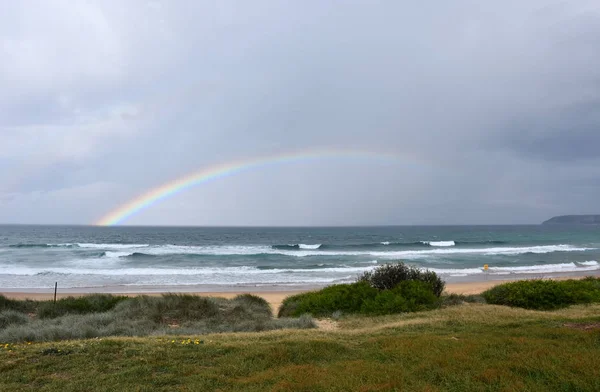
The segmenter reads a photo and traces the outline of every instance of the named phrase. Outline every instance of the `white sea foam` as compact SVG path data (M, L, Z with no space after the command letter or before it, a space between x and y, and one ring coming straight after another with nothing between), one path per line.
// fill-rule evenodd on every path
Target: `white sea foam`
M262 269L249 266L227 267L192 267L162 268L152 267L110 268L110 264L102 264L100 259L85 259L83 263L76 265L69 262L68 266L46 267L39 267L12 265L0 265L0 275L24 275L28 276L51 273L69 275L104 275L108 276L131 275L139 276L152 275L228 275L232 276L284 274L291 275L297 274L324 275L335 273L359 273L375 268L376 260L370 261L371 266L344 266L314 269L304 268L284 268ZM490 266L487 273L492 274L519 274L571 272L600 270L600 264L595 261L577 262L550 264L506 267L498 267ZM447 275L474 275L486 273L481 267L475 268L428 268L434 272ZM94 260L100 263L93 264Z
M258 275L291 274L315 274L313 275L336 273L357 273L372 269L374 267L337 267L314 269L292 269L288 268L276 269L259 269L254 267L244 266L235 267L177 268L94 268L59 267L45 268L41 268L14 266L2 266L0 269L0 274L7 275L24 275L29 276L49 274L76 275L97 275L112 276L129 275L133 276L194 275L220 275L235 276Z
M447 247L454 246L456 245L454 241L420 241L424 244L436 247Z
M422 241L435 248L433 249L379 251L375 250L320 250L321 244L298 244L298 249L275 249L271 246L255 245L194 246L184 245L117 244L110 244L80 243L76 245L82 248L98 249L105 250L107 257L118 257L127 256L137 252L153 255L167 255L188 254L224 256L229 255L250 255L273 254L297 257L318 256L369 256L381 258L396 258L419 259L434 255L473 254L492 255L515 255L527 253L534 253L539 254L557 252L572 252L592 250L597 248L579 247L568 245L552 245L509 247L455 248L455 241ZM388 242L381 242L381 244L391 244Z
M78 243L76 245L82 248L105 249L125 249L140 248L149 247L149 244L113 244L109 243L107 244L85 243Z
M293 255L294 251L279 250L275 250L268 246L238 246L234 245L230 246L194 246L172 245L162 245L160 246L155 246L144 249L142 252L147 254L156 255L192 254L203 255L255 255L272 253L273 254L284 254L289 253Z
M132 253L125 251L106 251L105 253L105 257L110 258L116 258L128 256L132 255Z
M319 249L321 246L321 244L300 244L298 245L300 249L309 249L307 250Z
M513 267L492 267L489 269L493 272L525 273L547 273L566 272L585 271L589 271L598 269L598 264L585 266L579 266L575 263L571 262L572 263L549 264L545 265L523 266Z
M390 242L388 241L383 241L385 242L380 242L381 245L390 245Z
M243 255L247 256L269 254L296 257L323 256L365 256L389 259L421 259L438 255L482 254L487 256L498 255L515 255L529 253L542 254L556 252L578 252L597 249L596 248L578 247L567 245L530 246L518 247L461 248L454 248L450 246L439 246L433 249L390 251L364 251L322 250L317 248L318 244L302 246L313 248L303 248L299 250L275 249L269 246L194 246L172 245L161 245L153 246L137 244L132 245L112 244L87 244L99 249L107 249L107 257L116 257L129 256L136 252L152 255L172 255L185 254L223 256L232 255Z
M549 246L511 247L475 248L449 248L418 250L392 251L288 251L268 251L264 253L272 253L298 257L317 256L367 256L390 259L397 259L401 258L408 259L417 259L426 258L433 255L481 254L484 255L512 255L530 253L535 253L539 254L557 252L571 252L591 250L596 248L575 247L568 245L553 245Z
M557 273L572 272L589 271L600 270L600 265L596 261L590 261L592 262L576 263L572 262L568 263L549 264L541 265L518 266L512 267L496 267L490 266L487 273L493 275L524 274ZM432 268L431 270L437 273L444 275L456 276L485 274L486 272L481 268L448 269Z

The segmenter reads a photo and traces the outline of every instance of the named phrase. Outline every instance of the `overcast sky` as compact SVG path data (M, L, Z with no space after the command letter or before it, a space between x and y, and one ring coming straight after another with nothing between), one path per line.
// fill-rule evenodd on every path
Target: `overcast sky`
M301 150L337 148L370 151L374 156L337 157L268 166L200 185L154 205L127 220L126 224L185 225L293 225L537 223L557 214L600 213L600 4L597 0L567 1L510 0L499 2L465 1L218 1L24 0L0 2L0 223L62 223L89 224L133 198L161 184L214 164ZM376 158L378 152L397 156L394 160Z

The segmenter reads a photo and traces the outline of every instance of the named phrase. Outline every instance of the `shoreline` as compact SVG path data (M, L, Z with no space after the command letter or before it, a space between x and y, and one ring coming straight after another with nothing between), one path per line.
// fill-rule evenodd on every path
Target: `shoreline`
M289 286L289 288L282 286L213 286L203 285L201 286L116 286L68 288L58 290L57 297L59 299L71 296L80 296L92 294L106 294L132 296L145 295L155 296L169 293L188 294L212 297L233 298L238 295L249 293L264 298L271 306L275 313L286 297L300 293L319 289L326 286ZM511 279L446 283L445 293L468 295L480 293L494 286L509 282L531 279L530 277L522 279ZM26 299L37 300L51 300L54 296L54 289L0 288L0 294L8 298L20 300ZM589 275L542 277L535 278L560 280L571 279L580 279L598 274L589 274Z

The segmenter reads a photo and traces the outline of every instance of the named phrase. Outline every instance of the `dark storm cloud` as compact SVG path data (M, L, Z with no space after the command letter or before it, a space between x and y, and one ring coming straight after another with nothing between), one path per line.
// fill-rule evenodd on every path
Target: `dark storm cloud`
M536 117L528 116L524 118L515 120L506 124L507 129L503 134L499 134L497 139L492 142L497 145L503 145L508 148L513 149L524 155L546 160L557 161L571 161L595 159L600 158L600 110L600 97L589 101L567 105L550 110L543 116Z
M600 11L596 2L508 1L498 5L469 1L449 2L280 2L114 1L75 3L57 0L43 3L7 2L0 5L0 138L0 221L25 222L87 223L144 191L183 175L217 163L312 147L341 147L393 153L400 157L392 164L382 165L377 159L315 162L261 169L201 186L157 205L130 219L132 224L330 224L489 223L534 222L559 213L594 212L600 192L594 181L599 178L600 104Z

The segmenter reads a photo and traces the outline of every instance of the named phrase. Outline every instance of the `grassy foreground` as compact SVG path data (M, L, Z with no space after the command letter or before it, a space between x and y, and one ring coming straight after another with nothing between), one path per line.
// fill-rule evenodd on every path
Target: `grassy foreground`
M427 312L375 317L354 316L328 322L328 330L287 330L252 333L233 333L183 337L109 338L43 343L24 343L4 345L0 348L0 391L36 390L43 391L113 391L117 390L164 391L180 390L199 391L382 391L399 390L424 391L600 391L600 305L579 305L556 311L545 312L481 304L464 304Z

